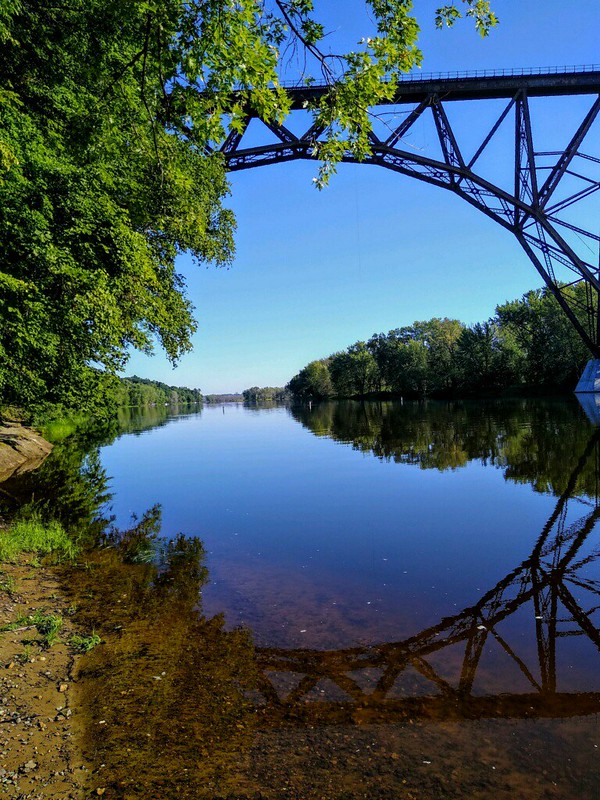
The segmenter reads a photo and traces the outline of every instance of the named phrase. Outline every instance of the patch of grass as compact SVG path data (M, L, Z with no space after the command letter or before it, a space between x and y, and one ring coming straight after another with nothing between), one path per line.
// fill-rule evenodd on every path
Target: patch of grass
M23 652L16 655L15 659L18 663L25 664L31 660L32 656L32 651L30 645L25 645Z
M56 641L58 637L58 633L63 623L63 617L57 614L44 614L41 610L36 610L33 614L20 617L16 620L3 626L0 630L5 631L15 631L26 630L32 628L36 629L41 638L41 643L47 647L51 647Z
M87 653L102 642L101 637L93 630L89 636L73 635L70 640L70 644L77 653Z
M57 560L73 560L77 554L78 548L60 524L55 521L44 523L37 515L27 519L15 521L8 529L0 532L0 562L13 561L24 553L34 553L33 566L36 557L53 554Z
M35 421L43 436L46 440L55 444L63 441L75 433L86 424L87 418L82 415L70 415L63 417L56 418L46 417L38 417Z
M36 628L44 643L49 647L53 645L58 637L58 632L62 626L63 622L63 618L59 615L48 614L44 617L36 624Z
M16 592L16 580L11 576L0 572L0 591L11 595Z

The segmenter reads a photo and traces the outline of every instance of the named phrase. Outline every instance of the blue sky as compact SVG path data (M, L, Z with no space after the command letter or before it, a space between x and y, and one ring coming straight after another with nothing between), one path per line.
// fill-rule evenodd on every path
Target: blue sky
M177 268L186 277L189 297L195 305L199 328L193 339L194 348L174 370L159 352L152 358L133 353L125 374L160 379L172 384L199 387L205 393L236 391L255 385L283 385L309 361L342 349L360 338L434 316L449 316L470 323L489 318L498 304L541 284L537 273L510 234L451 193L377 167L362 165L342 165L328 188L319 193L312 183L317 164L297 162L231 174L230 206L237 216L236 257L231 269L195 267L183 256ZM415 7L422 28L423 72L600 63L600 3L596 0L492 0L501 24L483 41L467 23L442 32L433 29L434 9L440 3L416 0ZM592 98L532 100L534 134L539 149L561 149L591 104ZM316 6L336 36L351 42L367 33L359 0L317 2ZM480 102L446 107L462 143L475 142L478 128L485 134L502 105ZM510 150L511 132L500 133L487 168L498 172ZM414 130L409 145L434 154L435 141L425 122ZM598 205L589 204L584 208L575 207L579 225L599 232ZM600 133L598 120L585 149L600 156ZM512 164L502 170L510 181Z

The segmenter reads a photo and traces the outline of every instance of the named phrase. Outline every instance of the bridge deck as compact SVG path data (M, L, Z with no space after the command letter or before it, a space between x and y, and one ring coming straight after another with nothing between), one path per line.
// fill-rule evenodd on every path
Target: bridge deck
M397 89L393 99L383 104L416 104L435 94L439 95L445 101L512 98L520 90L526 89L528 96L553 96L583 94L600 94L600 68L570 72L553 71L549 72L472 75L445 76L441 75L410 76L398 82ZM308 87L285 87L292 100L292 109L302 109L306 101L317 100L331 88L325 85L312 85Z

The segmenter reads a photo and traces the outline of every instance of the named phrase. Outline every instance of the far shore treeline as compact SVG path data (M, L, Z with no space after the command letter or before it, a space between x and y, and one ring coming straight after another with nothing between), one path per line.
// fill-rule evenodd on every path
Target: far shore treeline
M140 407L160 405L185 405L201 403L210 405L214 404L248 402L253 403L262 402L283 401L289 396L287 390L281 387L253 387L245 390L241 393L202 394L201 389L178 386L171 386L159 381L134 376L119 379L118 386L113 395L115 403L118 407Z
M202 402L203 398L200 389L177 386L170 386L162 382L134 376L120 379L114 391L114 400L116 405L120 407L140 407L158 405L185 405Z
M255 386L243 391L243 400L248 403L271 402L284 402L289 396L287 389L283 387L259 387Z
M198 403L208 404L237 403L281 402L286 400L290 395L285 387L252 387L240 393L228 393L203 395L200 389L177 386L170 386L162 382L133 376L129 378L121 378L114 394L115 403L120 407L139 407L159 405L186 405Z
M296 399L324 399L332 397L359 397L386 394L415 398L483 395L492 393L529 390L551 391L573 389L590 355L555 299L546 288L527 292L522 298L497 306L495 315L489 320L471 325L450 318L435 318L371 336L367 341L357 341L345 350L311 362L289 381L288 390ZM581 283L566 289L586 308L585 286Z

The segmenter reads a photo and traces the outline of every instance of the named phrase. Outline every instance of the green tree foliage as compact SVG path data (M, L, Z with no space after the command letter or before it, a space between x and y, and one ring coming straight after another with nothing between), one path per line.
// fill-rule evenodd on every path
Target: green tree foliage
M346 352L338 353L331 357L329 364L329 370L334 393L339 396L365 395L379 388L379 374L376 361L364 342L358 342L349 347Z
M574 386L588 357L585 347L553 296L547 289L529 291L520 299L498 306L493 319L467 327L457 320L437 318L373 335L367 343L357 342L345 351L308 365L288 383L289 392L300 398L359 397L378 392L411 397L465 395L490 392L518 387L548 387L554 389ZM567 289L584 301L585 286L581 283ZM319 389L315 378L315 365L319 365Z
M222 394L208 394L203 396L203 402L206 404L238 403L243 401L243 395L236 393L224 393Z
M387 335L376 334L369 341L369 346L377 361L382 377L382 386L393 392L404 394L415 394L421 396L432 393L448 391L456 385L455 365L454 361L457 345L463 326L458 320L434 318L428 321L416 322L412 325L390 331Z
M425 344L417 338L410 338L405 342L401 342L396 354L397 360L395 367L398 380L395 391L401 394L423 397L428 394L429 380L430 374L428 368L427 350Z
M242 393L244 401L249 403L280 402L286 400L288 396L286 389L282 387L259 387L255 386L245 390Z
M333 396L334 392L333 386L329 369L329 359L323 359L311 362L292 378L287 387L291 394L301 399L323 399Z
M498 307L496 311L498 320L503 329L511 336L521 352L521 371L526 382L542 385L575 383L581 374L581 365L589 356L582 341L548 289L527 292L521 300L508 302ZM575 307L580 304L586 307L585 285L580 283L564 290L571 294Z
M457 343L456 357L454 368L459 386L470 391L486 391L520 383L523 357L510 332L500 326L497 320L489 320L463 329Z
M98 367L113 372L124 366L128 347L149 351L156 338L173 361L188 348L194 325L191 306L182 293L183 281L174 268L178 252L189 251L197 258L226 262L230 255L233 224L230 213L220 206L227 187L217 159L196 157L189 143L169 132L167 121L160 122L163 100L157 90L160 64L156 52L173 39L173 25L164 29L157 41L158 27L149 31L150 3L74 2L64 6L18 2L0 53L0 123L10 160L0 175L0 234L4 246L0 262L0 385L6 401L28 403L44 398L73 405L80 396L97 395Z
M326 54L318 47L326 32L314 16L312 0L238 0L234 3L215 0L76 0L53 4L36 0L4 0L0 5L0 240L0 395L5 403L28 405L46 402L80 406L85 399L106 400L115 385L105 379L124 367L130 347L149 352L157 341L173 362L188 349L195 324L182 277L176 270L176 256L186 250L197 260L226 264L232 257L233 217L221 204L228 191L222 160L211 152L229 131L239 130L247 110L281 120L289 109L289 99L279 84L278 72L288 68L290 52L299 49L302 80L327 82L331 88L311 112L328 137L319 155L325 161L317 185L323 185L348 147L360 156L368 151L368 106L393 93L397 75L421 61L416 42L419 30L408 0L369 0L374 34L340 57ZM496 22L486 0L464 0L466 12L483 34ZM438 24L452 23L461 13L454 3L438 11Z
M199 389L191 389L187 387L170 386L162 382L145 379L135 376L120 380L117 396L118 406L141 407L159 405L187 405L202 402L202 395Z

